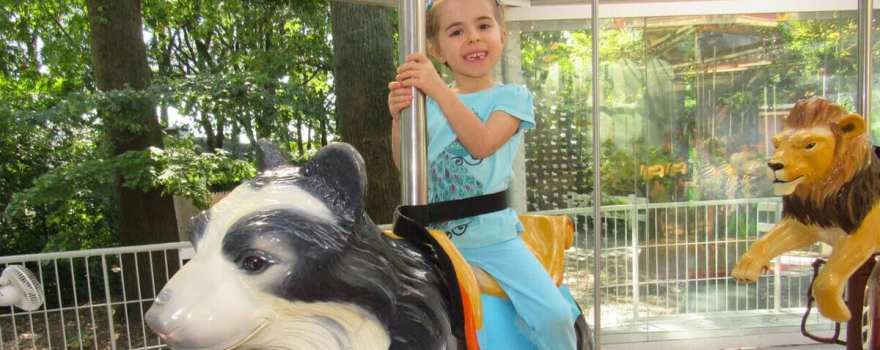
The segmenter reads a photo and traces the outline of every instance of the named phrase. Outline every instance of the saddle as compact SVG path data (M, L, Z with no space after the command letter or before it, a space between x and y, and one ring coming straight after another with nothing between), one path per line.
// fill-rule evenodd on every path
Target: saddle
M506 295L496 280L484 270L469 264L443 231L425 229L428 223L446 221L462 217L473 216L508 208L505 192L448 202L437 203L426 206L400 206L395 214L394 230L384 232L389 237L396 239L405 239L422 247L423 252L434 258L440 270L446 272L450 298L450 318L454 334L465 340L468 349L478 349L476 330L482 328L482 310L480 302L480 293L506 299ZM519 215L525 230L521 237L530 251L537 257L557 286L562 283L564 274L564 253L573 243L574 224L568 216Z

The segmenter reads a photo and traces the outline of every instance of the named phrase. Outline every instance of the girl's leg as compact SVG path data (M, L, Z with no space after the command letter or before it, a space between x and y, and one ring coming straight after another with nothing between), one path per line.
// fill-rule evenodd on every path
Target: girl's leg
M576 350L576 338L571 308L536 257L530 252L521 239L514 239L485 247L460 249L466 259L491 274L499 283L510 299L520 318L527 334L541 350Z

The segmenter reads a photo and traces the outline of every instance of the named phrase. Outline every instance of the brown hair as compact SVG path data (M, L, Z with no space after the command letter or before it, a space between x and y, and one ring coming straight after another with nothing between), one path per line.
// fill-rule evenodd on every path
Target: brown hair
M426 11L426 37L429 42L435 40L440 30L439 25L440 27L439 19L436 10L445 0L434 0L432 6ZM498 0L487 0L491 2L494 7L494 17L501 27L502 33L504 29L504 18L502 6Z

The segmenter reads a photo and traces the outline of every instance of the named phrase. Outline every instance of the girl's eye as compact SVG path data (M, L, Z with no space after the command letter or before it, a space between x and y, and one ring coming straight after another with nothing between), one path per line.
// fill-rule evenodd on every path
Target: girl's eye
M812 142L808 144L805 148L808 150L812 149L816 146L816 142Z
M460 35L462 31L460 30L455 30L451 32L450 32L449 36L451 37Z
M486 30L491 28L491 25L489 24L482 24L478 27L482 30Z

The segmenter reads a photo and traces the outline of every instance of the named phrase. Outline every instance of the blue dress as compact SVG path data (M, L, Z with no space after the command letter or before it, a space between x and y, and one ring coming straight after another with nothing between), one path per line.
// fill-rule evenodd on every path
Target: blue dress
M515 211L510 208L497 212L435 224L430 227L446 232L468 261L493 275L508 295L519 318L517 322L521 330L539 349L554 350L576 349L573 325L577 313L559 291L543 267L518 236L524 230ZM520 120L519 130L493 154L483 159L475 159L459 141L436 102L429 98L427 104L428 154L428 193L430 202L446 201L505 191L513 179L513 161L523 141L524 130L534 127L533 99L530 93L524 86L508 84L496 86L472 93L458 95L461 101L485 123L494 111L502 111ZM482 349L498 349L502 339L493 339L483 331L478 336Z

